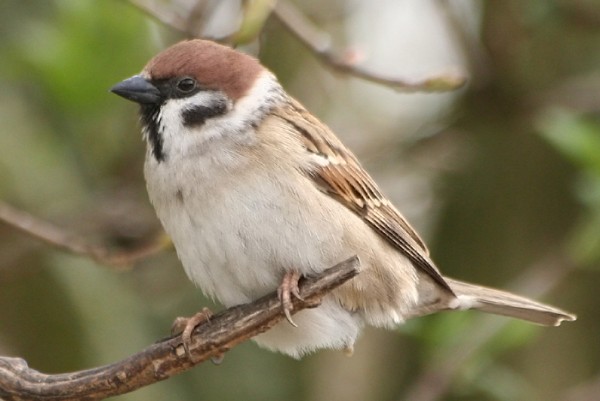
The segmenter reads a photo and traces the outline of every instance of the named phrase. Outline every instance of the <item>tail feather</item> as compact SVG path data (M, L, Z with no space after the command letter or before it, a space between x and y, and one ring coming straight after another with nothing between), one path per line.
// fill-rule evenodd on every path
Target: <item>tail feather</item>
M576 316L560 309L552 306L537 302L527 298L504 291L467 283L449 278L445 278L446 281L457 296L457 298L450 303L450 309L475 309L489 313L507 316L547 326L556 326L560 325L562 321L572 321L576 320Z

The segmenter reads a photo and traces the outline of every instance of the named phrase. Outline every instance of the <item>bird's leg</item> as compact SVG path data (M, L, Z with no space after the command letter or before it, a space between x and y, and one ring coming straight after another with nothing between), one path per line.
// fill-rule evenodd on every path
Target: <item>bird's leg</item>
M211 310L205 307L201 311L190 317L177 317L172 324L171 333L173 334L181 333L182 343L186 354L191 361L192 358L189 347L191 343L191 337L195 328L204 323L209 321L213 314Z
M301 276L297 271L293 270L285 273L281 284L276 291L281 302L283 311L289 323L294 327L298 327L296 323L292 320L290 312L293 310L293 304L290 298L293 296L298 299L303 301L303 299L300 295L299 290L298 283Z

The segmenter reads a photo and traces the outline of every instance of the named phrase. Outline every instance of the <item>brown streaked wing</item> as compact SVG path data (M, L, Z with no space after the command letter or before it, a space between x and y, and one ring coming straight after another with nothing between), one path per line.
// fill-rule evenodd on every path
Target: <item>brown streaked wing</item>
M308 152L323 158L324 163L317 168L305 171L314 181L318 187L358 215L371 227L399 250L417 267L423 270L445 289L452 291L429 257L427 248L423 241L400 213L382 194L373 180L362 167L357 159L326 126L309 113L296 100L291 100L287 106L275 111L275 115L297 131Z

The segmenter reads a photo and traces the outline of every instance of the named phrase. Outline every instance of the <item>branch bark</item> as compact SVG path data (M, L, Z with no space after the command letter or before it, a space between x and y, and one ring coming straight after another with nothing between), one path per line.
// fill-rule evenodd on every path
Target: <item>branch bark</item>
M101 246L90 244L80 239L76 234L22 210L16 208L0 200L0 221L34 238L69 253L90 258L99 263L117 269L123 269L132 266L138 262L171 247L171 240L164 234L135 249L118 251L113 251Z
M431 76L421 79L408 79L386 75L376 71L372 71L349 60L339 57L331 45L330 36L318 28L307 19L301 11L288 1L279 0L273 8L271 14L324 65L339 73L382 85L401 92L411 93L416 92L444 92L458 89L466 84L467 80L464 74L456 73L448 73ZM197 37L198 29L191 26L190 21L194 20L193 16L187 19L179 15L167 6L158 6L154 3L141 0L128 0L134 7L163 24L190 37ZM239 44L236 40L247 36L241 35L239 31L229 36L217 38L207 38L218 42Z
M132 391L183 372L208 359L220 356L240 343L268 330L283 319L284 315L276 291L251 303L230 308L213 316L210 321L195 328L190 346L191 359L187 357L182 344L180 335L164 339L121 361L110 365L69 373L48 375L29 368L24 360L20 358L0 357L0 399L5 401L50 400L55 401L98 400ZM359 261L357 257L353 257L330 268L316 276L304 278L299 283L302 300L292 297L293 307L292 314L304 309L318 306L324 295L358 274Z
M389 87L395 90L408 93L419 92L442 92L456 90L466 84L467 80L464 75L447 73L433 76L418 80L412 80L389 76L367 69L337 56L331 47L329 35L323 32L316 27L293 5L289 1L279 0L274 8L273 14L293 36L297 38L314 56L326 66L340 73Z

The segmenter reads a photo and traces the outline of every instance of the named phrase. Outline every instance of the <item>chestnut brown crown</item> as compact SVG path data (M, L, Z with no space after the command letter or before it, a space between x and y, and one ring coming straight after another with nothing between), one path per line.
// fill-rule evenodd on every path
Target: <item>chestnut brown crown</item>
M195 78L203 88L211 90L219 90L223 92L234 101L242 97L247 93L258 76L264 68L256 59L250 56L236 51L230 48L207 40L194 39L181 42L170 47L152 58L145 67L144 71L153 81L157 80L168 79L175 77L188 76Z

